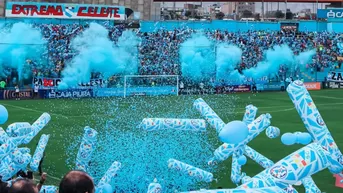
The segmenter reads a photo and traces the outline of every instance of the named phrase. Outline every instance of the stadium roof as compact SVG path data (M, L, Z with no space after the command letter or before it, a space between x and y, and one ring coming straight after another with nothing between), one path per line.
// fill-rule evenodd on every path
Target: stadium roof
M258 2L262 2L262 0L154 0L154 2L191 2L214 2L212 3L221 2ZM317 3L315 2L322 3L343 3L343 0L287 0L288 3ZM264 0L264 2L285 2L285 0Z

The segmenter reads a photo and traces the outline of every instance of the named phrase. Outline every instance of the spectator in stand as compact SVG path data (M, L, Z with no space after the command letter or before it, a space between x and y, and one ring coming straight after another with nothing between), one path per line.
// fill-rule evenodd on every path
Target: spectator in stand
M34 94L33 98L37 98L38 97L39 85L37 84L35 84L34 89Z
M39 191L37 187L34 183L33 180L25 178L21 178L23 179L19 179L15 180L11 187L9 189L8 193L38 193Z
M219 43L235 44L242 49L242 62L236 67L239 71L256 66L258 62L263 60L263 55L266 50L277 45L287 44L297 54L303 51L312 49L316 49L317 53L313 58L313 62L306 65L310 74L316 71L323 71L325 68L334 69L340 68L343 57L343 51L336 45L343 42L343 39L339 33L319 32L314 33L310 32L297 32L292 27L278 32L274 31L252 31L254 30L235 32L231 32L220 30L205 30L204 33L208 38ZM149 33L145 32L136 34L141 37L142 41L138 49L140 63L139 72L142 75L180 75L179 46L195 32L188 28L180 28L174 30L168 31L164 29ZM43 36L48 41L48 52L44 54L43 60L49 60L53 65L51 69L47 68L42 69L37 65L40 61L35 61L27 60L34 72L34 76L41 76L60 77L63 69L68 62L77 54L70 46L71 40L84 31L89 25L73 24L35 24L34 27L39 28ZM102 23L109 31L109 39L115 43L125 29L124 25L118 25L112 26L107 23ZM281 67L278 76L276 80L283 81L286 77L286 73L289 69Z
M15 92L16 100L20 100L20 92L19 85L16 85L15 88Z
M0 192L3 193L8 193L9 189L9 184L1 181L0 179ZM1 175L0 178L2 178Z
M92 179L89 175L82 171L70 171L64 176L60 183L59 188L59 193L94 193L95 191L94 183Z
M4 90L6 86L6 83L3 79L0 83L0 89L3 90Z

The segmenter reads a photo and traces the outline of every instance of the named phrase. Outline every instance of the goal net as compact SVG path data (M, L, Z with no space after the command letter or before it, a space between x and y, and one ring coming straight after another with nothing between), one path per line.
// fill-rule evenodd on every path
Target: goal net
M179 76L177 75L128 75L124 77L124 97L129 96L142 96L147 95L151 96L170 95L178 95L178 88Z

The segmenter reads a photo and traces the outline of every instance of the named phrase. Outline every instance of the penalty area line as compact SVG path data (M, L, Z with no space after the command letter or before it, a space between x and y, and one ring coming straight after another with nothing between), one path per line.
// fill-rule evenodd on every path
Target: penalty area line
M8 104L4 104L5 106L9 106L15 108L27 111L35 112L40 113L46 113L43 111L37 110L24 107L22 107L14 105ZM68 118L70 117L59 114L53 113L49 113L50 115L59 116L66 118Z

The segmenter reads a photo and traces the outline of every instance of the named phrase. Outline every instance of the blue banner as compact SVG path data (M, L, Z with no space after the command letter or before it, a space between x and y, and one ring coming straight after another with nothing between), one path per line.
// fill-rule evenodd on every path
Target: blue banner
M262 91L281 91L283 86L284 90L285 88L285 84L282 82L273 82L275 83L259 84L256 85L257 89L257 90Z
M176 95L177 93L177 87L175 86L163 86L159 87L130 87L126 88L126 96L130 96L145 95L150 96L169 95ZM93 90L95 98L96 97L109 97L120 96L124 96L124 88L98 88Z
M318 9L317 12L317 18L320 19L326 19L330 20L331 19L335 20L339 19L343 19L343 9Z
M45 98L54 99L72 98L88 98L93 97L93 91L90 89L85 89L81 90L46 90L45 97Z
M99 89L94 89L93 92L95 97L120 97L124 96L124 88L97 88Z

